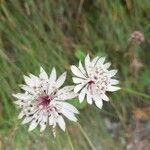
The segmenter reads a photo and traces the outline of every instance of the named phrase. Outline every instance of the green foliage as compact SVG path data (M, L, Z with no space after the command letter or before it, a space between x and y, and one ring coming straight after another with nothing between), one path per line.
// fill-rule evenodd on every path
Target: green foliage
M81 60L85 60L83 59L87 56L86 55L81 49L77 48L75 51L75 55L77 59Z

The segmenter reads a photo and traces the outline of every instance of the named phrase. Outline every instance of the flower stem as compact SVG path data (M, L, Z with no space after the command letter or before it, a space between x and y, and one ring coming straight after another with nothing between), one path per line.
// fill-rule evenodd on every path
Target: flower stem
M150 96L144 93L138 92L131 89L122 88L122 90L126 91L124 92L132 93L132 94L140 96L145 98L150 99Z
M92 150L96 150L96 149L91 141L82 127L78 122L77 124L82 134L88 143Z
M74 150L73 143L72 145L71 137L70 137L68 129L66 128L67 137L71 148L71 150Z
M115 110L124 128L125 130L126 128L125 122L123 118L123 117L115 105L111 99L110 98L110 102L112 106Z

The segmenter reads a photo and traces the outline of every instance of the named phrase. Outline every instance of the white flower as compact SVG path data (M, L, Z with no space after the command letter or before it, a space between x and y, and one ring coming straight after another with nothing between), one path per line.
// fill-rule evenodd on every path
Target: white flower
M85 59L85 64L84 68L81 62L79 62L79 67L77 67L73 65L71 66L71 70L73 73L75 77L73 77L73 81L76 85L74 89L74 92L79 94L79 101L82 102L85 98L86 96L87 100L87 101L90 105L94 101L97 107L102 108L103 102L102 100L107 101L109 101L109 99L106 95L106 92L109 91L116 91L120 89L119 87L113 86L119 83L119 81L115 79L112 79L112 78L117 72L117 70L108 70L109 66L110 68L111 63L104 63L105 59L105 57L96 57L92 60L90 62L90 58L88 54Z
M39 124L41 133L45 129L47 125L52 125L54 129L57 123L61 129L65 131L65 122L62 116L64 116L70 120L75 121L76 123L77 119L74 114L78 113L78 111L74 106L66 102L66 100L71 99L77 96L78 95L73 92L74 86L66 86L60 89L59 89L63 84L66 78L66 72L64 73L57 79L56 75L56 71L54 67L49 77L42 67L41 67L39 76L36 76L32 74L29 74L29 76L24 76L24 78L26 85L21 85L21 88L26 92L22 93L14 94L12 95L18 99L15 103L16 104L22 109L21 112L18 117L19 119L24 118L23 122L22 120L22 124L23 124L31 122L28 131L35 129Z

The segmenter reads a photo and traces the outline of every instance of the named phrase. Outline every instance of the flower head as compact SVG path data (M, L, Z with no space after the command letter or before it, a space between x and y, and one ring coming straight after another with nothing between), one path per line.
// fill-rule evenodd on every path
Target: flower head
M22 124L23 124L31 122L28 130L30 131L34 129L39 125L40 125L40 129L41 133L45 129L47 125L51 125L55 128L56 124L58 124L61 129L65 131L65 122L63 118L64 115L67 118L72 121L77 121L77 119L74 114L78 113L78 111L74 106L66 102L66 100L76 97L78 95L73 92L74 86L66 86L60 89L60 88L63 84L66 78L66 72L64 73L57 79L56 71L54 67L49 77L42 67L41 67L39 76L36 76L32 74L29 74L29 76L24 76L24 79L26 84L25 85L21 85L21 89L22 89L26 92L22 93L14 94L12 95L17 98L17 101L15 101L15 105L16 104L22 109L21 112L18 117L19 119L24 118L23 122L22 120Z
M72 71L75 76L74 78L73 76L73 81L76 85L74 89L74 92L79 94L79 101L82 102L85 98L86 95L87 101L90 105L94 101L97 107L102 108L103 103L102 100L108 101L110 99L106 96L106 92L109 91L116 91L120 89L119 87L113 86L119 83L119 81L115 79L112 79L112 78L117 72L117 70L108 70L111 64L108 62L109 63L104 63L105 59L105 57L96 57L92 60L90 62L90 58L88 54L85 59L85 64L84 68L81 62L79 62L79 67L72 65L71 68Z
M131 33L129 40L129 42L134 42L140 44L144 42L145 40L144 34L138 31L133 31L135 32Z

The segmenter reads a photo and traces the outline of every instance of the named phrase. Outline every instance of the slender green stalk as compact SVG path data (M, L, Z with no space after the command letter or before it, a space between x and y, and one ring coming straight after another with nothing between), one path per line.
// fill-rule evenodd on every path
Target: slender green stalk
M66 128L67 137L71 148L71 150L75 150L74 149L71 139L68 129Z
M56 138L55 135L54 136L56 139L57 143L56 142L57 145L59 150L61 150L62 149L60 139L60 135L58 134L57 133Z
M92 150L96 150L96 149L91 141L82 127L78 122L77 124L82 134L88 143Z
M117 108L111 99L110 102L113 108L115 109L118 116L120 120L121 121L124 128L125 130L126 128L125 122L123 118L123 117L120 112L119 112Z
M143 97L147 99L150 99L150 96L144 93L138 92L131 89L122 88L123 91L133 94L139 96Z

